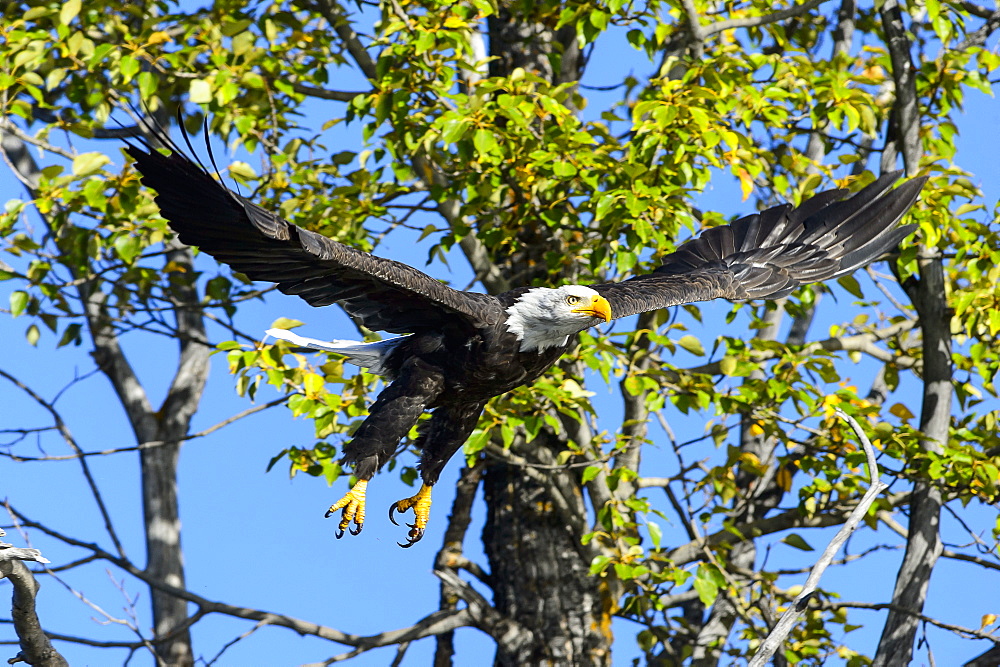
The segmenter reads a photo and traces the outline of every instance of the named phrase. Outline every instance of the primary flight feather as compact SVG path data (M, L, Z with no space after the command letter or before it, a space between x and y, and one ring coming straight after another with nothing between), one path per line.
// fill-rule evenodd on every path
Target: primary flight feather
M881 256L913 231L914 225L898 226L900 219L915 202L925 179L912 179L893 189L900 172L887 173L850 198L844 189L821 192L797 207L777 206L710 230L680 246L654 272L617 283L520 288L496 296L455 290L406 264L377 257L294 225L231 191L158 131L156 138L171 150L163 155L144 140L126 147L146 185L154 189L161 214L184 243L195 246L253 280L273 282L283 293L297 295L315 307L336 303L368 329L405 335L374 343L311 340L279 329L267 333L303 346L335 352L391 381L376 399L352 440L345 444L342 463L352 465L359 482L326 513L342 510L338 538L348 526L355 535L364 527L366 486L425 411L433 411L419 429L421 488L416 495L393 504L389 512L415 510L405 547L421 539L429 516L432 489L446 463L470 435L488 399L538 379L572 344L576 334L604 321L685 303L721 298L734 300L782 298L800 285L844 276Z

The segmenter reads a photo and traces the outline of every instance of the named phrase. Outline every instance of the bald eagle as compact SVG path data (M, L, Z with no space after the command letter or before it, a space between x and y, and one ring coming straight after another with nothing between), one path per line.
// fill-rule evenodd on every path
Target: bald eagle
M156 136L171 151L164 155L144 140L126 146L146 185L154 189L161 214L184 243L198 248L253 280L276 283L280 292L298 296L314 307L336 303L368 329L401 335L374 343L312 340L279 329L267 333L305 347L334 352L390 381L371 406L369 414L343 448L343 464L352 465L358 481L325 515L342 510L337 535L361 533L365 518L365 494L369 480L394 454L398 444L426 410L432 413L419 429L421 490L389 507L389 518L395 523L394 512L415 511L405 547L420 541L428 520L432 489L446 463L471 434L487 400L538 379L572 345L577 333L611 320L676 305L719 298L738 300L780 298L800 285L844 276L882 256L913 231L914 225L898 226L898 222L916 200L925 178L912 179L893 189L901 172L887 173L848 199L846 190L824 190L799 206L779 205L705 231L667 256L655 271L616 283L519 288L497 295L458 291L405 264L371 255L290 223L222 185L160 132Z

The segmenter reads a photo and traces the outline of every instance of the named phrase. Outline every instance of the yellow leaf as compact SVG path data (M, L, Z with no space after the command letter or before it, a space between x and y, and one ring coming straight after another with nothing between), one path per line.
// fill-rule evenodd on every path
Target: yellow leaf
M914 418L915 415L904 405L900 403L895 403L889 410L890 413L895 416L904 421L907 421Z
M984 629L989 626L994 624L998 618L996 614L986 614L982 616L980 630Z
M304 323L300 321L284 317L276 319L271 325L271 328L282 329L290 329L304 325Z
M719 369L722 374L728 376L732 376L736 369L737 363L735 358L731 356L726 356L719 360Z
M779 468L775 477L775 482L783 491L788 492L792 489L792 475L791 470L787 467L784 466Z
M450 29L463 28L469 26L468 22L460 17L455 15L451 15L446 18L444 22L444 26Z
M304 386L306 394L309 398L314 398L318 397L324 386L324 380L322 376L317 374L309 373L304 377Z
M753 423L749 429L751 435L755 436L759 436L764 434L764 429L757 423Z
M753 179L745 169L740 168L735 172L740 181L743 202L747 200L752 192L754 185Z
M157 31L152 33L147 41L147 45L156 45L172 41L172 39L168 33L164 31Z

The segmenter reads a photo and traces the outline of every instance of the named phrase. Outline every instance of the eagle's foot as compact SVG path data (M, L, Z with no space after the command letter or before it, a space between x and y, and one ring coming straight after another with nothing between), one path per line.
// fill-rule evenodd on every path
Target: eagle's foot
M345 531L353 520L355 527L348 529L352 535L358 535L362 531L365 519L366 491L368 480L362 479L357 482L346 495L331 506L324 516L329 517L338 510L343 509L341 520L338 525L337 539L343 537Z
M416 495L396 502L391 505L389 511L390 521L395 525L399 525L395 520L393 515L395 511L404 512L412 508L415 516L414 523L408 525L411 529L408 534L406 544L398 543L401 547L406 548L410 547L422 538L428 521L431 502L431 486L423 484Z

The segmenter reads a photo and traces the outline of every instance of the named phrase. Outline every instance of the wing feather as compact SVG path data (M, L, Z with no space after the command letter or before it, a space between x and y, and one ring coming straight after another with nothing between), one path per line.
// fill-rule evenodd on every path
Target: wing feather
M896 226L916 200L927 178L912 179L891 190L902 172L892 172L882 176L861 191L845 199L846 191L841 189L820 192L795 209L790 205L776 206L739 219L729 225L709 229L665 257L662 265L651 273L617 283L608 283L591 286L610 301L612 315L617 318L675 305L718 298L734 300L781 298L803 284L838 278L873 261L894 247L914 230L914 225Z
M169 147L171 154L163 155L143 139L139 145L129 143L126 149L135 162L145 184L158 192L155 198L163 216L185 244L197 247L251 279L276 283L281 292L299 296L315 307L338 303L370 329L402 334L456 327L467 329L483 328L501 320L504 314L498 300L489 295L457 291L404 263L380 258L296 226L228 189L186 155L159 130L156 138Z

